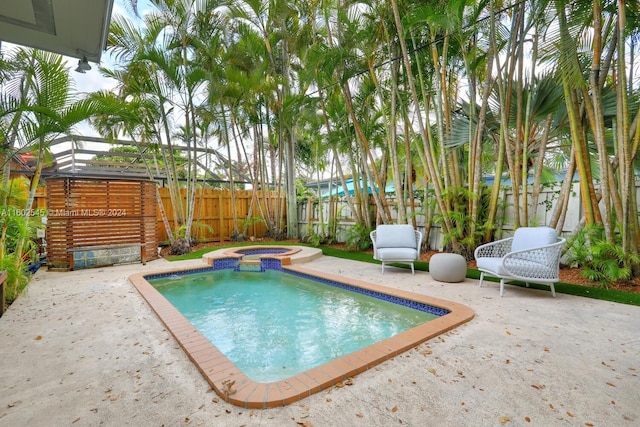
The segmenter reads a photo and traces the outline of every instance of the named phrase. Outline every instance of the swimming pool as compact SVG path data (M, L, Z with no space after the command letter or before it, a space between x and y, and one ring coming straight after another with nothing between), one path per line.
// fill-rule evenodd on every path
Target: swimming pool
M214 345L246 375L255 382L268 382L282 380L400 333L445 314L443 310L415 304L411 307L372 297L368 295L325 284L283 271L248 272L226 269L209 272L175 275L147 280L171 303Z
M258 382L251 379L215 346L164 297L146 279L174 274L195 274L219 270L240 268L245 265L241 256L223 254L208 258L210 266L182 271L177 269L161 272L133 275L129 279L165 325L217 394L232 404L248 408L266 408L290 404L319 391L335 385L455 327L473 318L472 310L461 304L316 271L308 269L298 264L305 256L300 254L283 256L279 254L261 256L259 261L251 261L249 265L257 266L261 269L285 270L289 273L314 279L326 284L330 284L402 304L430 306L446 314L370 345L285 379L266 382Z

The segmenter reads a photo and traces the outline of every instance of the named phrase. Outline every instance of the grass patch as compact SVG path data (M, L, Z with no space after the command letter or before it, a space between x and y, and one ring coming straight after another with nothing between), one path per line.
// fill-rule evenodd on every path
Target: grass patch
M640 306L640 294L615 290L606 289L559 282L554 285L557 293L572 295L632 305ZM356 261L380 264L380 262L374 260L372 254L361 252L354 252L328 247L319 246L323 255ZM166 258L171 261L194 259L200 259L204 254L214 250L242 246L258 246L262 243L250 242L245 243L236 243L223 246L203 248L190 253L189 254ZM314 246L302 243L280 242L269 242L261 245L302 246L307 246L312 247ZM479 279L480 275L480 271L473 269L468 269L465 277L473 279ZM429 263L419 261L415 263L415 269L422 271L429 271ZM530 284L529 287L549 291L549 287L544 285ZM485 281L499 282L499 278L485 277ZM524 287L525 283L515 281L508 284ZM397 264L397 267L410 268L403 264Z

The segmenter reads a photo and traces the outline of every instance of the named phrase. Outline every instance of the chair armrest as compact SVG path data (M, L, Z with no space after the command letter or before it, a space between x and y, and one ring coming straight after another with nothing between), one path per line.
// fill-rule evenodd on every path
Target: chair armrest
M374 255L375 256L377 248L376 245L376 234L377 236L376 230L374 230L370 232L370 237L372 242Z
M415 230L416 244L416 248L419 254L421 249L422 237L423 237L421 232L417 230Z
M510 252L511 252L511 246L513 237L507 238L488 243L478 246L474 252L474 259L483 258L501 258Z
M505 255L503 259L503 267L510 275L523 280L533 280L549 282L555 282L559 281L559 267L561 252L567 239L562 238L557 242L552 244L525 250L511 252Z

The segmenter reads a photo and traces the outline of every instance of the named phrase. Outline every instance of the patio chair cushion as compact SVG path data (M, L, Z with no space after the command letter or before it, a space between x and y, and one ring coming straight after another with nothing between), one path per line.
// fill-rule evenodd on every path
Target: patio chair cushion
M377 251L377 257L382 260L392 261L395 260L414 260L418 258L418 251L414 248L390 247L388 248L379 248Z
M511 251L517 251L526 250L538 247L542 247L551 244L555 243L559 240L555 229L543 226L541 227L525 227L519 228L515 231L512 243Z
M502 258L494 257L480 257L476 259L477 268L483 269L494 272L498 275L506 275L507 273L502 266Z
M405 258L413 256L415 257L416 250L416 238L413 226L409 224L401 225L395 224L391 225L381 225L377 226L376 245L378 249L387 248L391 248L394 250L405 248L413 249L413 255L399 255L398 258Z

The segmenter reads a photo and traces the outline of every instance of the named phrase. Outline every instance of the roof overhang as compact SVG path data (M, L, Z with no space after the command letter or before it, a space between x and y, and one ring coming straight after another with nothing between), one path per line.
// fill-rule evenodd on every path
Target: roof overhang
M81 59L85 58L89 61L99 63L102 53L105 49L113 5L113 0L3 0L0 10L0 40Z

